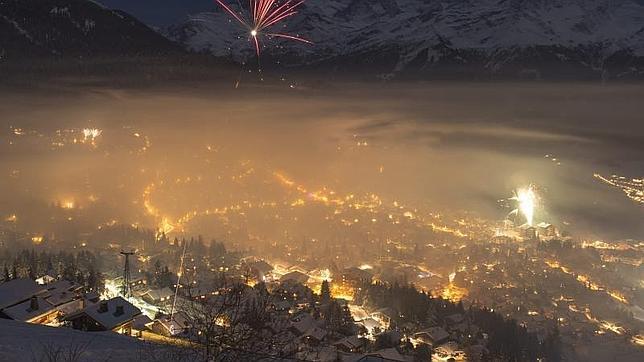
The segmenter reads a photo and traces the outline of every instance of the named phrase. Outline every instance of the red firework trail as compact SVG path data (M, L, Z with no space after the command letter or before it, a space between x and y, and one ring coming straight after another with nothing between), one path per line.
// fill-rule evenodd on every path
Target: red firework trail
M254 44L258 57L260 54L261 47L258 37L262 34L272 37L278 37L310 44L314 44L312 42L294 35L282 33L265 32L268 28L296 14L298 7L304 3L304 0L288 0L281 2L278 0L249 0L249 5L250 13L247 20L242 16L234 11L221 0L215 0L219 5L242 25L249 30L249 34Z

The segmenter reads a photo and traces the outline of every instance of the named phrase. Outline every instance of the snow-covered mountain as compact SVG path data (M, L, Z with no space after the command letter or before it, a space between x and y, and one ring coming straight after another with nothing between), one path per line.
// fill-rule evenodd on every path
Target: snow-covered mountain
M106 8L96 2L85 0L1 0L0 5L0 59L19 59L57 56L86 57L158 55L176 54L184 52L180 46L170 41L128 14Z
M305 37L315 42L314 46L275 39L265 39L265 53L268 58L290 65L314 65L318 68L331 67L336 70L367 70L383 76L421 74L432 76L448 73L481 74L583 75L623 77L644 75L644 5L638 0L306 0L299 14L285 22L279 29ZM247 32L227 14L213 6L213 12L193 15L169 31L169 36L192 50L208 52L240 61L254 56ZM228 1L234 7L236 1Z

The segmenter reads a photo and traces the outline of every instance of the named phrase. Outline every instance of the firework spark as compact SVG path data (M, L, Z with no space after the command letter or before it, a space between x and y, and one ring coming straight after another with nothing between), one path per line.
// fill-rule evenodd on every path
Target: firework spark
M519 212L525 217L527 225L532 226L534 221L534 215L537 202L537 197L532 184L526 188L520 189L516 191L515 196L509 199L518 203L517 209L513 210L511 214L518 214Z
M102 134L102 130L93 128L87 128L82 130L83 134L85 140L93 140L97 138Z
M269 28L290 17L297 14L297 8L304 3L304 0L297 1L293 0L288 0L281 2L278 0L249 0L249 12L246 16L239 14L233 10L221 0L215 0L221 7L249 31L249 40L253 42L258 57L261 51L260 36L263 35L270 37L277 37L305 43L312 44L312 42L303 38L291 34L276 32L271 32Z

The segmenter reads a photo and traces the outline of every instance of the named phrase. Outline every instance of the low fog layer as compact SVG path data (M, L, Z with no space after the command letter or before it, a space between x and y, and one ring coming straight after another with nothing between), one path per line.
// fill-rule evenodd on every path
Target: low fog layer
M429 83L412 85L340 84L322 89L243 86L238 88L209 86L145 89L72 88L47 86L37 90L2 90L0 105L0 159L1 215L37 216L46 205L70 203L88 211L96 224L112 220L155 228L161 217L179 218L191 210L217 208L234 201L277 199L280 191L271 183L277 172L311 190L332 189L338 194L376 194L386 202L396 202L443 212L469 211L490 220L502 220L510 210L500 200L511 197L514 189L534 183L542 200L536 220L550 222L585 237L620 238L644 238L644 208L625 197L621 191L595 180L594 173L642 177L644 168L644 87L638 85ZM103 131L94 139L81 141L80 129L95 128ZM212 232L205 228L187 223L186 232ZM156 210L146 210L146 196Z

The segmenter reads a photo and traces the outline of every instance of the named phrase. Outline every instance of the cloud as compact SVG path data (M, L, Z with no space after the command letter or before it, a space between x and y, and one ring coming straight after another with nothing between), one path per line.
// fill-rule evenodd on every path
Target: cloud
M0 107L4 117L3 129L16 125L49 134L63 128L82 127L90 122L104 130L104 138L109 141L99 152L81 153L70 151L55 152L39 138L25 139L9 147L3 142L0 162L5 170L20 169L25 178L18 192L5 194L9 199L26 194L51 200L56 192L85 190L87 178L95 191L113 195L120 210L129 213L145 182L156 172L173 175L208 175L225 166L214 159L204 169L202 152L209 144L231 165L247 160L266 168L279 169L311 187L326 187L352 193L375 192L389 199L440 209L475 211L492 220L503 218L507 212L495 202L510 195L514 189L535 182L544 193L547 222L571 222L582 234L618 237L644 237L643 212L618 192L594 181L593 172L641 176L644 150L644 125L641 121L643 88L630 85L595 86L584 84L493 84L435 83L430 84L395 84L384 87L361 84L338 84L332 89L319 88L297 91L266 87L235 90L228 87L164 87L144 89L69 89L41 92L5 92ZM201 189L183 189L172 202L180 210L188 200L206 200L211 190L206 182ZM144 157L133 154L131 134L135 130L149 137L151 145ZM5 187L17 187L11 179L0 179Z

